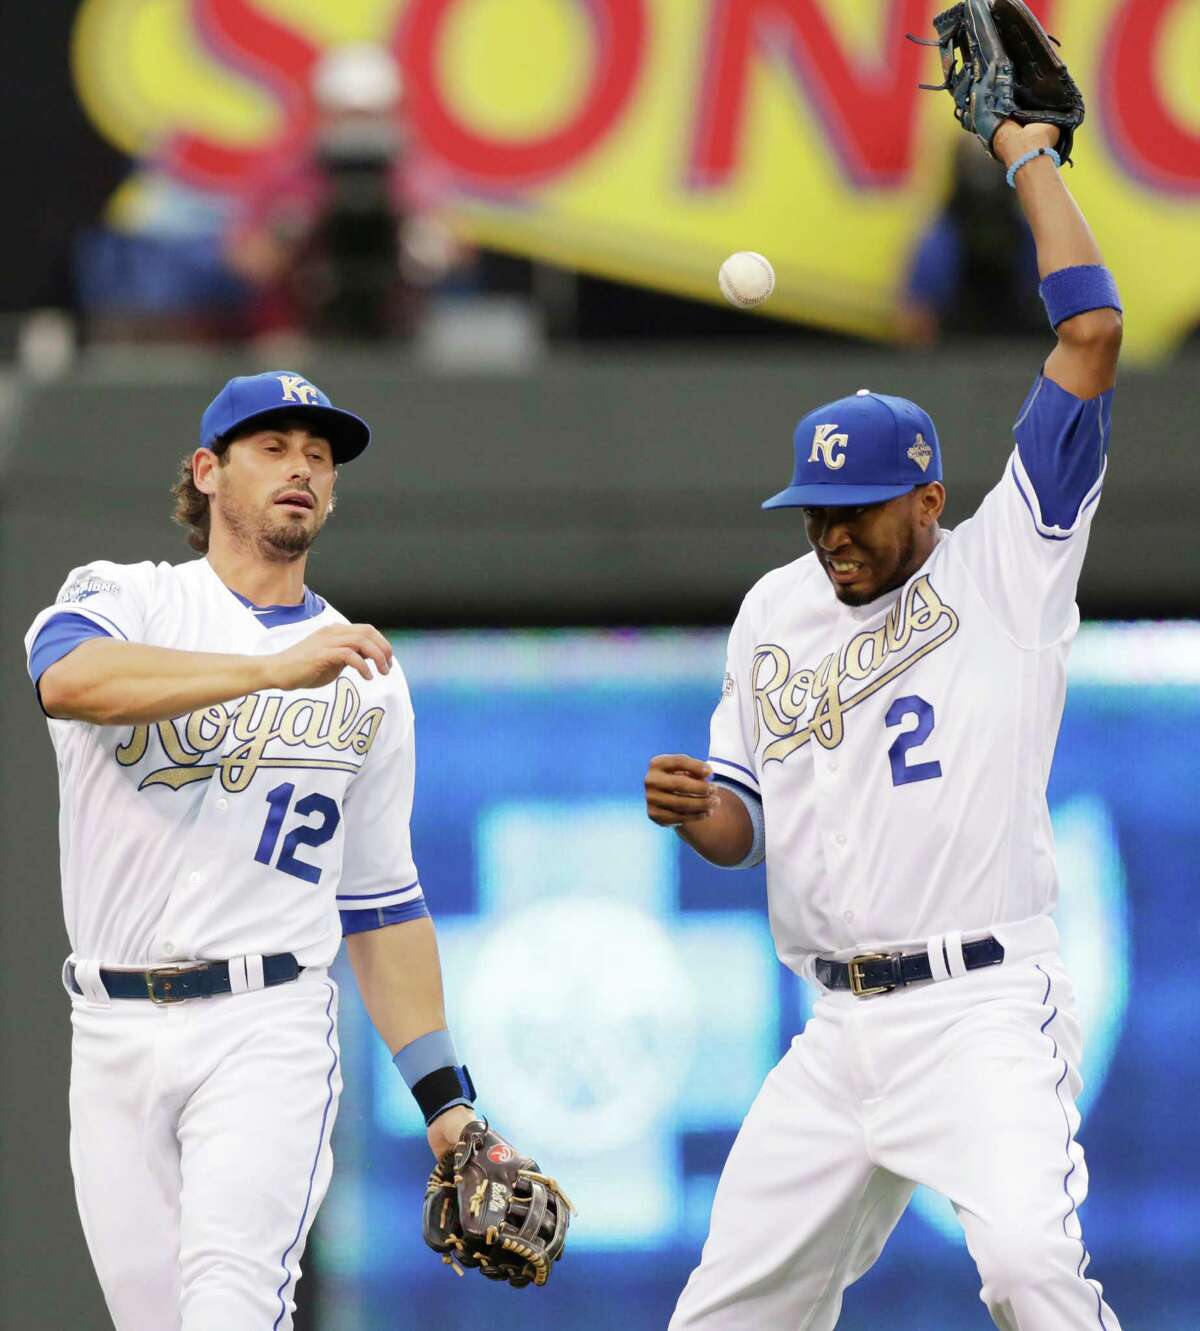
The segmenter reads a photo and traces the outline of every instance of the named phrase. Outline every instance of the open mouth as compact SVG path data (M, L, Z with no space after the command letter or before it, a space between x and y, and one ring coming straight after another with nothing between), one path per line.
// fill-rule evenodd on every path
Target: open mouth
M305 492L296 491L283 494L274 501L277 505L311 512L315 506L313 497Z
M860 561L828 558L825 562L827 573L834 582L840 585L846 585L856 581L866 573L866 566Z

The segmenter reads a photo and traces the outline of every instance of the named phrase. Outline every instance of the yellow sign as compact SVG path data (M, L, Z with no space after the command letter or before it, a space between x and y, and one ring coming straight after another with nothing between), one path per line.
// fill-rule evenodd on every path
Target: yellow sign
M414 132L456 180L455 207L466 229L484 244L679 293L717 300L716 269L729 252L752 249L770 257L779 278L770 314L873 337L888 337L906 259L943 198L957 129L948 96L917 93L916 83L940 77L936 54L904 41L905 31L928 35L940 0L339 0L83 0L75 30L73 60L80 100L109 141L193 185L236 193L285 153L303 153L315 123L308 79L323 50L340 43L374 39L392 48L405 73ZM1145 360L1168 351L1200 321L1200 115L1200 0L1043 0L1034 6L1057 36L1090 106L1068 179L1118 277L1126 307L1126 349Z

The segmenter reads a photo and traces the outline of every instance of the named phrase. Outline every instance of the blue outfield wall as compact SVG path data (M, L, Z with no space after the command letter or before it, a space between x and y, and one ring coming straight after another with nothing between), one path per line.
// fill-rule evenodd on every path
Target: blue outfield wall
M442 944L450 1022L495 1123L562 1180L579 1208L567 1256L543 1291L510 1291L473 1276L459 1281L420 1242L418 1212L430 1158L416 1109L363 1012L344 962L341 1031L346 1087L335 1135L335 1178L307 1259L320 1273L319 1326L340 1331L382 1331L415 1326L661 1330L703 1242L715 1181L738 1125L762 1078L806 1020L808 990L776 961L767 927L763 870L731 875L706 865L645 819L640 792L646 760L654 752L705 752L708 717L723 675L724 634L666 631L396 635L417 711L418 781L413 827L416 855ZM1200 1167L1189 1110L1200 1095L1198 924L1200 756L1188 737L1200 733L1200 625L1085 625L1072 659L1072 683L1050 788L1062 884L1058 916L1086 1030L1082 1135L1093 1184L1082 1214L1092 1268L1126 1327L1193 1328L1200 1285ZM918 1331L990 1327L956 1220L943 1200L919 1191L877 1267L848 1294L841 1327Z

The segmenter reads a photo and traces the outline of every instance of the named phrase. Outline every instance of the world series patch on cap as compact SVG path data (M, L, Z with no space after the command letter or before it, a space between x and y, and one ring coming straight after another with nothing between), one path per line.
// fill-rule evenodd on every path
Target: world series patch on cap
M925 483L942 480L941 448L933 421L923 409L906 399L863 390L818 408L802 419L794 432L794 471L791 485L763 503L762 508L858 506L882 502L904 494Z
M310 422L330 443L335 463L341 464L359 456L370 443L371 434L367 423L352 413L334 406L327 395L304 377L289 371L273 370L250 376L241 376L230 379L211 402L201 418L200 447L210 448L234 431L254 425L265 427L272 417L293 417Z

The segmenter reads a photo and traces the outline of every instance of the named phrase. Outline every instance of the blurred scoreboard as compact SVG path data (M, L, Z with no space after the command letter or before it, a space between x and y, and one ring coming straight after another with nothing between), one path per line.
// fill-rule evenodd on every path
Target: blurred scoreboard
M341 1033L346 1088L334 1137L335 1177L309 1254L321 1277L320 1327L338 1331L424 1326L662 1329L703 1241L715 1182L734 1134L763 1077L805 1023L808 989L776 961L766 920L764 871L729 873L707 865L646 819L640 790L647 757L658 752L706 753L708 716L723 678L724 633L663 631L398 634L394 638L417 708L418 775L413 844L442 949L450 1024L493 1121L563 1182L579 1209L567 1255L546 1290L531 1293L453 1277L419 1241L419 1206L430 1159L417 1110L364 1013L343 959ZM1200 1093L1200 1058L1193 1032L1200 1012L1199 756L1189 737L1200 734L1200 625L1088 625L1081 631L1050 793L1062 884L1058 917L1086 1028L1084 1130L1094 1187L1082 1214L1096 1275L1123 1320L1144 1316L1160 1331L1194 1327L1200 1242L1200 1169L1187 1108ZM872 1326L885 1310L891 1331L990 1326L955 1218L942 1199L920 1191L877 1268L848 1296L841 1327Z

